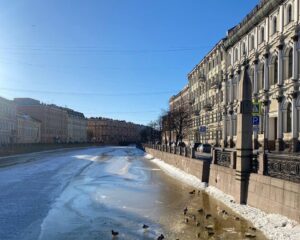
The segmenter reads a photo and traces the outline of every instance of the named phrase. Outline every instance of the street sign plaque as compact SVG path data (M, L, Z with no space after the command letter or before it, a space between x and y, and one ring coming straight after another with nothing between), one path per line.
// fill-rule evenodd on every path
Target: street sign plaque
M259 131L259 126L258 125L254 125L253 128L253 132L254 132L258 133Z
M252 107L252 115L255 116L259 116L261 112L261 103L257 102L253 102Z
M260 122L260 120L259 116L253 116L252 118L252 122L254 126L258 126Z
M199 132L202 133L206 133L206 126L200 126L199 128Z

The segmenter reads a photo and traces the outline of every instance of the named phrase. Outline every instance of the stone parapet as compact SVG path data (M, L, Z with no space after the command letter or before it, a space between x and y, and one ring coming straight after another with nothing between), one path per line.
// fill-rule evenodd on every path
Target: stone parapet
M207 161L192 158L170 153L157 150L152 148L146 147L145 146L145 151L150 154L154 157L159 159L165 162L198 178L203 182L204 182L208 183L209 177L209 173L210 169L209 167L210 163Z

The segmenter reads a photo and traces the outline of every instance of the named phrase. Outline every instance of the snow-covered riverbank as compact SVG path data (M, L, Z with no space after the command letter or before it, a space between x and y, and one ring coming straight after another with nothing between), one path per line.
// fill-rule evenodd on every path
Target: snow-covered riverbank
M169 175L185 183L198 189L201 189L209 194L229 207L234 211L253 224L256 228L260 230L264 233L267 238L274 240L300 240L300 225L295 221L289 219L283 216L276 214L268 214L256 208L246 205L241 205L234 202L232 197L226 194L214 187L208 186L199 179L194 176L187 173L173 166L168 164L161 160L156 158L149 154L146 154L145 157L157 165L165 172Z

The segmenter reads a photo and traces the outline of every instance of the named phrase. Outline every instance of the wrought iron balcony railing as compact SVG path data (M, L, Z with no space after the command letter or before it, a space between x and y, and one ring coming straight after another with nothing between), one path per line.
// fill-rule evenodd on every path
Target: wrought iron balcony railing
M212 111L212 104L210 103L206 103L203 108L204 108L205 111Z

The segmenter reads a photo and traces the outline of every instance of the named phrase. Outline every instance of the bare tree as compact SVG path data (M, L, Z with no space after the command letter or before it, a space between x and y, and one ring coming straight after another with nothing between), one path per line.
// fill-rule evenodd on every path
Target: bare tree
M162 129L162 133L164 136L164 140L165 144L168 144L168 142L170 146L171 142L171 134L173 130L174 126L174 122L173 120L172 113L169 111L163 111L162 115L161 116Z
M176 142L175 140L176 146L177 144L182 142L184 138L188 135L188 132L190 124L190 114L189 107L186 106L182 104L179 107L173 110L171 116L172 116L173 128L174 133L175 131L176 138Z

